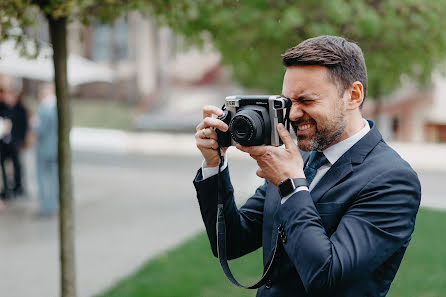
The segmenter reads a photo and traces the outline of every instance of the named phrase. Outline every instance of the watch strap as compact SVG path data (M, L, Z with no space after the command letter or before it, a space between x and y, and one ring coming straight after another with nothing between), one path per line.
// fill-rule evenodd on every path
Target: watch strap
M307 187L309 186L307 181L306 178L293 178L292 180L295 187L296 188L300 187L301 186L307 186Z

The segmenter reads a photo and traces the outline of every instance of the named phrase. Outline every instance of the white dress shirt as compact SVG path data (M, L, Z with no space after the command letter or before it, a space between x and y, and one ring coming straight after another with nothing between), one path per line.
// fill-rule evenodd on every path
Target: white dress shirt
M202 166L202 174L203 180L218 174L218 170L219 166L213 167L204 167L205 162L203 159ZM222 167L221 170L222 171L228 166L228 162L226 157L224 156L223 155L224 162Z

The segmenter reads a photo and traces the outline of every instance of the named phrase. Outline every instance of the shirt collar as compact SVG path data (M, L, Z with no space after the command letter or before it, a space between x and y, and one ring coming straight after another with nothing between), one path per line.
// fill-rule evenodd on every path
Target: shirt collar
M356 143L371 130L368 122L366 121L368 120L362 119L365 124L363 128L355 134L348 138L342 141L331 146L325 150L323 152L326 157L332 166L345 152L346 152Z

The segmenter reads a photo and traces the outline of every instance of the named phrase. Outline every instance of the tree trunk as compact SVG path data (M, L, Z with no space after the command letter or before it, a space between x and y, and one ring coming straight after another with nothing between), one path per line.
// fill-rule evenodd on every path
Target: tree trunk
M59 206L60 204L59 219L60 251L61 275L61 297L76 297L75 259L74 224L74 213L72 189L71 162L71 154L69 138L71 126L71 119L68 94L67 67L67 17L55 19L48 15L49 29L53 48L54 78L57 101L58 127L58 160L59 192Z

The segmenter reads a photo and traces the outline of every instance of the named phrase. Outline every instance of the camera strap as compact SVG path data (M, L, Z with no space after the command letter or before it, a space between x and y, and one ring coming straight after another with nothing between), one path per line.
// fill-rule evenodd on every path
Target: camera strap
M255 289L259 288L264 285L271 275L273 266L277 263L277 260L282 249L282 243L279 239L279 235L277 235L276 240L274 251L270 261L268 263L260 280L250 286L246 286L239 283L234 277L230 269L227 261L226 244L226 227L224 213L224 203L223 198L221 194L223 193L221 177L221 167L224 161L219 146L218 150L220 155L220 162L218 174L218 201L216 230L217 232L217 252L220 264L223 271L228 279L235 285L242 288L249 289Z
M240 284L234 277L230 269L227 261L226 240L226 227L224 213L224 203L222 195L223 191L221 172L221 168L224 162L224 158L221 152L221 148L219 143L218 149L220 160L217 177L218 183L218 194L217 217L216 229L217 233L217 252L220 264L222 269L229 281L239 287L247 289L257 289L264 285L270 277L272 273L273 267L277 264L280 253L283 251L283 246L278 233L275 241L275 245L272 257L264 269L264 272L260 280L251 285L247 286ZM291 110L287 107L284 122L285 127L289 132L290 124L289 115Z
M284 121L286 122L284 124L286 128L289 132L290 128L290 121L289 117L291 108L287 108L286 110L285 119Z

